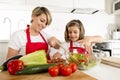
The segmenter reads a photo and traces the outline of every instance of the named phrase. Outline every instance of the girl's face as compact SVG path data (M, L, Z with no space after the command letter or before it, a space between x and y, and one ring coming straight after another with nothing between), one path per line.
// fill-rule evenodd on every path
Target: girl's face
M35 32L38 32L45 28L46 28L47 18L45 14L41 14L40 16L32 16L33 21L32 24L33 28Z
M78 40L80 35L79 34L80 32L78 27L76 26L72 26L68 28L68 35L70 40L74 42Z

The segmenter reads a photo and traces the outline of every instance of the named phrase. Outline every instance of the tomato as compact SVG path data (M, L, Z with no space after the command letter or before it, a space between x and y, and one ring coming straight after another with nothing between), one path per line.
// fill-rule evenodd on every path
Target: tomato
M77 70L77 66L74 62L70 62L69 65L70 65L72 69L72 73L76 71Z
M22 60L15 59L17 60L10 60L7 65L8 69L8 72L11 74L16 74L17 71L25 69L24 68L24 64Z
M54 77L57 76L58 76L59 72L59 70L58 66L50 66L48 70L49 74Z
M61 74L61 72L60 72L62 67L65 65L61 63L58 63L57 65L59 69L59 74Z
M57 65L59 69L63 67L65 65L61 63L58 63Z
M64 76L68 76L72 73L72 69L70 65L67 65L63 66L60 70L61 74Z

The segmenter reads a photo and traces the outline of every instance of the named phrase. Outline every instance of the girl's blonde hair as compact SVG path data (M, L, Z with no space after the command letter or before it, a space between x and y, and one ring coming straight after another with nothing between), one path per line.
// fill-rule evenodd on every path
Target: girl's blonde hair
M84 26L83 25L81 21L79 20L71 20L71 21L67 23L64 35L65 37L65 41L68 42L70 41L68 33L68 28L70 27L77 26L78 27L80 32L79 35L79 40L83 39L85 34Z
M50 12L47 8L43 7L37 7L32 11L32 15L36 16L40 16L41 14L45 14L47 17L47 21L46 25L50 25L52 21L52 18ZM31 24L33 21L34 20L31 20Z

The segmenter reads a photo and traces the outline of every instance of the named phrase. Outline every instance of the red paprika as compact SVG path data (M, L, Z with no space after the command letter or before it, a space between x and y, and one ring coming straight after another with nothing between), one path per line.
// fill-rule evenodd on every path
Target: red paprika
M14 75L14 73L15 75L17 71L25 69L24 68L24 64L22 60L17 59L15 60L10 60L7 65L8 69L8 71L9 73Z

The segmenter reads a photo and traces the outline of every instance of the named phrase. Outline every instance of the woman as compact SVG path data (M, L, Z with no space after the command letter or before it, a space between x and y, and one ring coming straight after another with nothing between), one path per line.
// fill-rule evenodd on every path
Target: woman
M49 48L48 44L52 47L56 48L60 47L56 44L57 39L54 37L49 37L46 33L45 34L42 30L47 27L47 26L51 24L52 18L50 13L48 9L44 7L37 7L32 11L31 20L31 25L27 25L27 29L25 30L21 30L14 33L11 38L8 46L9 47L8 50L7 58L9 58L16 55L21 54L23 55L31 53L38 50L45 50L47 54L47 59L50 59L49 53L48 55Z

